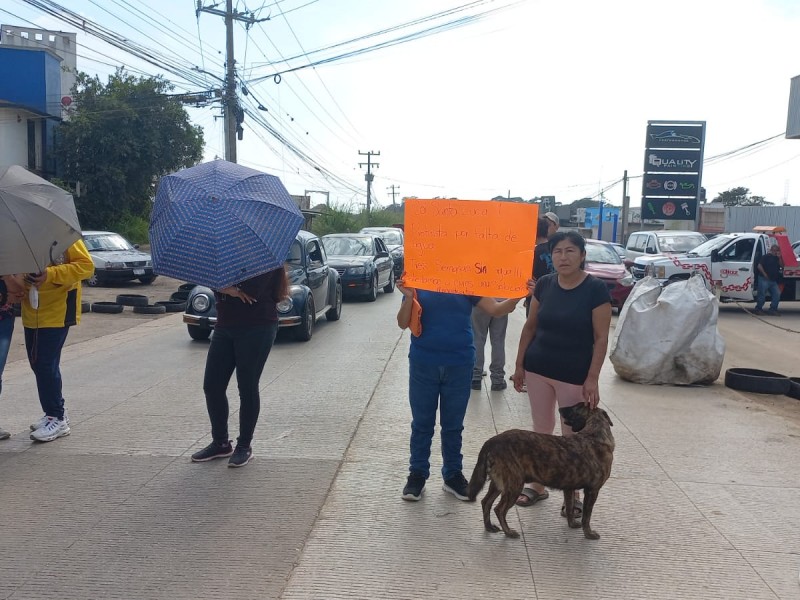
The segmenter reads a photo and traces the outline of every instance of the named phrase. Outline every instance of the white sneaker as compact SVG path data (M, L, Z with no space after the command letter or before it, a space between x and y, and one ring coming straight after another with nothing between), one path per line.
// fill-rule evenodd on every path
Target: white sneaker
M63 436L69 435L71 431L66 421L67 420L61 420L51 417L47 417L47 422L41 427L29 435L33 441L45 442L49 442Z
M37 430L46 425L48 419L48 415L43 415L38 421L30 425L30 431L32 432ZM65 409L64 414L64 420L68 426L70 424L70 420Z

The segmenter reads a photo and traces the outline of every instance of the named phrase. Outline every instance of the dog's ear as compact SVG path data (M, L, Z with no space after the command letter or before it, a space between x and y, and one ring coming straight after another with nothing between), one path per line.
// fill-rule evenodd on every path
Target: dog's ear
M559 412L564 422L575 432L582 430L586 424L587 412L588 406L582 403L581 403L573 406L559 408Z
M608 414L605 410L601 409L600 410L603 416L610 426L613 426L613 423Z

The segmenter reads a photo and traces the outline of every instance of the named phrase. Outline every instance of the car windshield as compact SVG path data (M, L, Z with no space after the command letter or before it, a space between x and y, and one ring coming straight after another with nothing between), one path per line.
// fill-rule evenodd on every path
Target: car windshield
M720 235L704 242L689 251L690 254L704 257L710 256L712 251L721 247L729 242L735 236L730 236Z
M677 253L682 252L687 252L701 244L705 241L705 237L699 234L697 235L663 236L658 236L660 248L665 252L673 252Z
M364 236L342 237L325 237L321 239L327 253L331 255L354 256L369 256L373 255L372 246L372 238Z
M400 232L392 230L363 230L362 233L371 233L377 235L382 238L387 245L392 246L398 246L403 245L403 240L402 235Z
M126 251L135 249L130 243L121 236L117 234L105 234L101 235L89 235L84 237L84 243L89 251Z
M620 257L622 257L626 256L626 249L622 246L612 244L611 247Z
M590 263L611 264L621 264L621 260L618 254L609 246L599 243L586 243L586 261Z
M291 244L286 260L286 266L290 269L294 269L302 266L302 251L300 243L296 240Z

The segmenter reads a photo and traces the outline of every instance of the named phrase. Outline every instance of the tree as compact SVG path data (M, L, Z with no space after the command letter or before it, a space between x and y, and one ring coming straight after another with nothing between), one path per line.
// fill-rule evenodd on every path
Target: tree
M81 194L76 199L76 207L83 228L104 228L130 217L148 219L157 181L162 176L197 163L202 157L203 133L201 128L192 125L182 104L176 97L167 95L174 87L160 77L137 78L120 69L103 85L98 78L79 72L73 94L75 108L69 119L62 123L57 134L56 154L64 171L63 180L81 185Z
M714 200L714 202L719 202L726 206L770 206L774 203L766 201L763 196L751 196L749 188L743 187L736 187L720 193Z

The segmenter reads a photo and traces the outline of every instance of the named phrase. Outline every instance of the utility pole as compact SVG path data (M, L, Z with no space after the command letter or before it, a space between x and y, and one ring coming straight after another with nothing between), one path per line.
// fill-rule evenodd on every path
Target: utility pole
M380 151L376 152L371 151L365 152L358 151L360 156L367 156L367 162L365 163L359 163L359 167L362 167L366 164L367 166L367 172L365 175L365 179L367 183L367 200L366 205L367 219L369 222L371 207L371 186L374 176L371 171L371 167L380 167L379 163L373 163L371 160L372 156L380 156Z
M398 192L396 192L396 188L398 191L400 186L395 186L394 184L389 187L387 187L387 190L391 189L392 199L392 206L395 207L396 205L396 196Z
M628 227L630 203L630 197L628 194L628 174L626 169L623 176L623 192L621 217L620 236L619 243L625 245L626 243L626 236Z
M236 92L236 81L234 49L233 24L234 20L244 22L247 28L258 22L269 20L269 17L255 20L254 13L250 12L239 13L233 9L233 0L226 0L226 11L215 9L216 4L207 8L203 6L203 0L197 0L196 16L201 12L205 12L224 17L226 31L226 73L223 97L223 105L225 140L225 159L231 162L237 162L236 142L237 138L241 139L243 132L241 125L244 117Z

